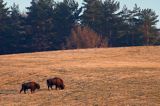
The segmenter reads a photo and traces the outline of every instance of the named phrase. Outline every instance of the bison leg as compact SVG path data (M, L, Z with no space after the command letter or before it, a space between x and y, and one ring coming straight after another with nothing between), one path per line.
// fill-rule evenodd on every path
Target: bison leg
M58 87L56 84L56 91Z
M48 91L50 87L48 84Z
M23 91L23 88L21 88L20 93Z
M31 89L31 93L34 93L34 89Z
M31 93L34 93L35 92L35 88L31 88Z
M24 93L26 94L26 89L24 89Z
M33 92L35 92L36 88L35 89L34 87Z
M30 89L31 93L33 92L33 89Z
M52 85L51 88L53 91Z
M62 84L61 86L60 84L59 89L62 90L63 88Z

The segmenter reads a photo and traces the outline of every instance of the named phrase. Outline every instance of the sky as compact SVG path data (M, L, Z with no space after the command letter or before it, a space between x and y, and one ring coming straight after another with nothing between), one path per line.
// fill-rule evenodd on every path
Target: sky
M140 9L148 8L152 9L157 13L155 14L159 15L158 20L160 21L160 8L159 3L160 5L160 0L116 0L120 2L120 6L123 7L123 5L127 4L125 5L130 9L131 9L135 6L133 5L136 4L140 7L142 8ZM8 6L12 6L13 4L14 3L19 4L20 9L23 13L24 12L26 11L25 7L31 6L30 5L31 0L4 0L4 2L7 2ZM83 0L74 0L77 1L80 3L82 3ZM160 22L157 23L157 24L158 29L159 27L160 29ZM63 1L61 0L54 0L57 1Z

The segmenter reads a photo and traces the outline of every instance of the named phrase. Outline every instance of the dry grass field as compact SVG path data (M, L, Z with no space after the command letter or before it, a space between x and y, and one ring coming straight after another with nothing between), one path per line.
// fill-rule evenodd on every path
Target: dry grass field
M160 46L150 46L148 47L113 48L99 49L89 49L58 51L48 52L28 53L24 54L2 55L0 57L0 106L160 106ZM52 90L48 91L46 84L46 79L51 78L56 76L60 77L64 80L65 86L65 90ZM41 89L32 94L28 91L27 94L19 93L20 88L22 83L27 81L35 81L41 84Z

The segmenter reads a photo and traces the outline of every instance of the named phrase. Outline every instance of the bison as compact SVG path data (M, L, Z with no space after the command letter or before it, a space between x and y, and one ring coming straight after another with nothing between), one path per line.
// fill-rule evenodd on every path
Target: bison
M34 82L26 82L28 83L24 83L23 82L22 87L20 91L20 94L23 90L25 94L26 92L29 88L32 94L36 89L40 89L40 85L38 83Z
M47 80L48 91L50 87L52 90L53 88L51 87L55 85L57 91L57 88L62 89L60 90L64 89L65 86L62 79L57 77L53 78Z

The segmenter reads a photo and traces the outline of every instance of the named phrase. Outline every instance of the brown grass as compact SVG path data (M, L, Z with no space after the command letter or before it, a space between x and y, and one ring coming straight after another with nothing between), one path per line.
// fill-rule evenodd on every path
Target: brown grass
M160 47L138 47L124 48L92 49L70 50L66 51L44 52L26 54L4 55L0 56L0 106L66 106L159 106L160 104ZM41 90L36 92L33 94L27 93L29 94L18 94L22 83L27 81L35 81L41 84ZM64 81L66 88L62 90L55 91L57 90L48 91L46 84L46 79L56 76L61 77Z

